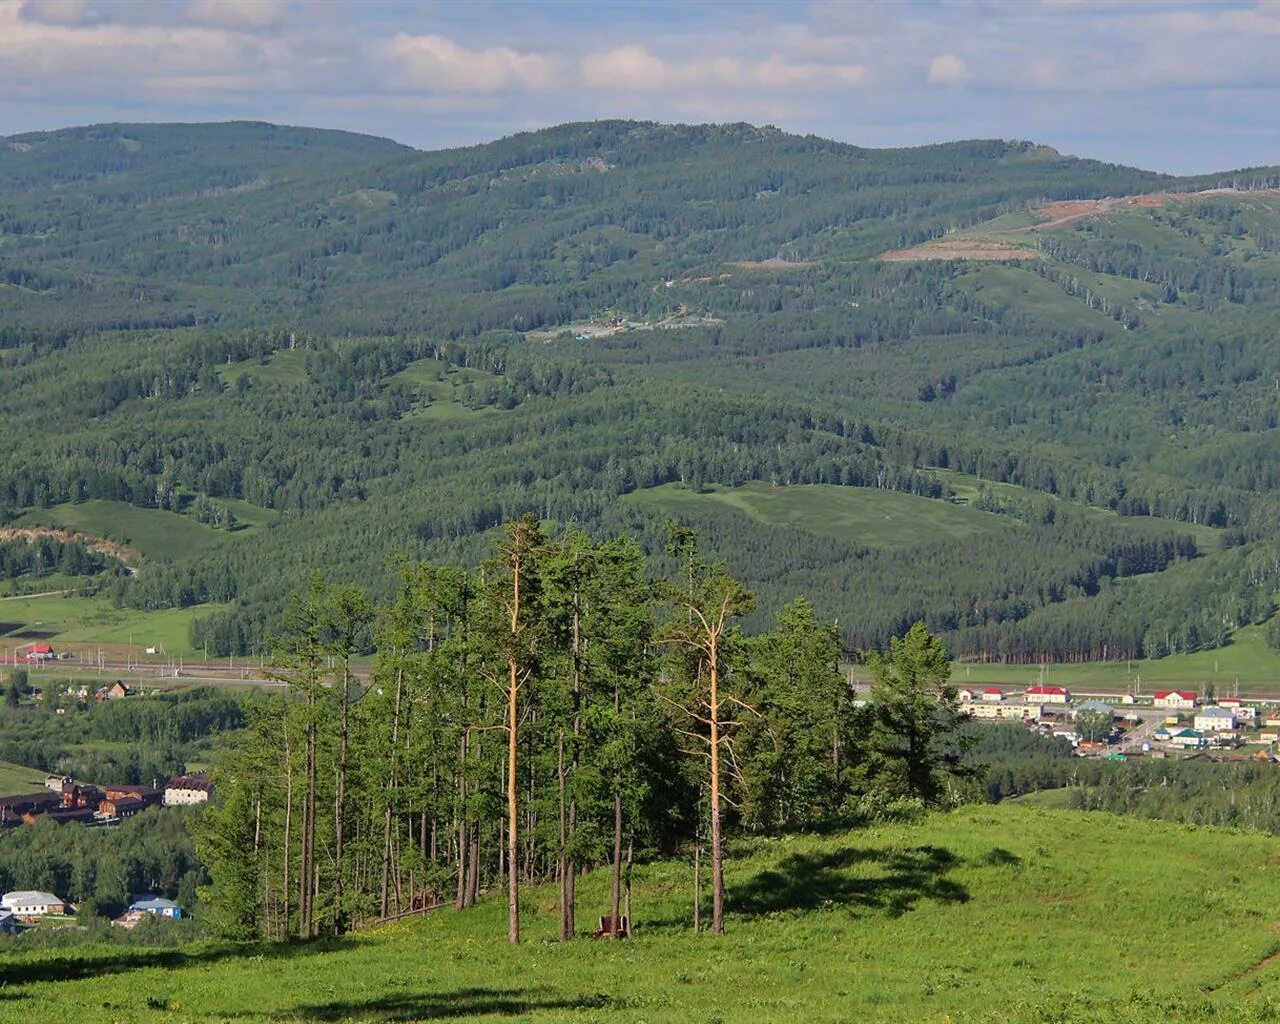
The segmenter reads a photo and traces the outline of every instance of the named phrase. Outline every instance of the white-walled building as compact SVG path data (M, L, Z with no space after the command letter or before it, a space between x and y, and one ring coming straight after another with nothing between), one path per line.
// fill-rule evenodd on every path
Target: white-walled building
M1202 732L1211 732L1232 731L1236 728L1237 722L1234 714L1231 710L1218 706L1212 706L1201 709L1196 713L1193 723L1195 729Z
M66 913L66 904L54 894L38 891L13 891L0 896L0 906L19 917L51 915L61 915Z
M1024 696L1027 703L1054 704L1060 704L1064 705L1070 703L1070 692L1063 687L1035 685L1026 689Z
M1161 708L1185 710L1194 708L1198 700L1197 694L1193 691L1186 691L1177 690L1173 691L1156 691L1153 700L1153 707Z
M213 783L206 778L195 776L182 776L169 780L164 789L163 800L164 806L182 806L208 802L213 789Z
M996 703L989 703L982 701L974 701L964 706L962 710L978 720L1013 720L1017 721L1039 717L1040 707L1035 705Z

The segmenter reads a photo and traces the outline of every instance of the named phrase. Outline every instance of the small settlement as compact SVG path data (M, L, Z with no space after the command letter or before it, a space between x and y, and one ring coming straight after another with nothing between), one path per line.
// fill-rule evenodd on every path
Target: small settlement
M1276 745L1280 738L1280 707L1236 696L1206 703L1195 690L1160 690L1148 696L1131 693L1120 695L1093 695L1087 699L1075 697L1064 687L1036 684L1021 690L1006 690L993 686L958 691L960 708L977 720L1022 722L1029 728L1069 740L1079 756L1102 756L1120 760L1140 756L1162 757L1172 754L1191 754L1223 760L1253 760L1277 764ZM1110 728L1098 726L1110 717ZM1089 715L1087 730L1080 726Z
M14 935L24 928L37 927L43 923L73 918L77 911L73 906L52 893L35 890L17 890L0 895L0 934ZM131 929L148 918L178 920L186 916L182 908L172 900L150 893L136 894L125 912L111 923Z
M68 777L48 776L45 791L11 796L0 796L0 826L31 824L42 818L60 823L77 822L89 825L113 825L153 806L183 806L207 802L213 790L213 783L201 776L180 776L172 779L162 788L125 784L114 784L101 787L78 783Z

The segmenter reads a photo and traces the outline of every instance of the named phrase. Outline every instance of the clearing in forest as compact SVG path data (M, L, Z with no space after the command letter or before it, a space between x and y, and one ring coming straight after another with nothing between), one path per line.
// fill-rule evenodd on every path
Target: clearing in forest
M699 490L674 483L631 493L626 500L671 514L692 513L722 507L737 510L760 522L779 527L798 527L811 532L874 548L907 548L932 540L967 537L976 533L1016 528L1014 520L946 501L874 488L818 484L775 487L761 481L735 487L712 486Z
M890 262L937 260L1006 261L1034 260L1041 258L1028 236L1043 232L1069 228L1094 217L1110 215L1127 209L1158 208L1169 202L1187 202L1229 196L1265 196L1280 195L1280 189L1241 190L1222 188L1193 192L1166 192L1094 199L1054 201L1033 210L1034 223L1010 223L1018 217L1004 217L912 247L883 253L879 259Z

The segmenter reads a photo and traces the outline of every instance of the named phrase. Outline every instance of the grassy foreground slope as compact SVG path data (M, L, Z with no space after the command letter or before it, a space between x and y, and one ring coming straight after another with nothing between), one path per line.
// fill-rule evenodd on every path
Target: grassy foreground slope
M484 1020L675 1022L698 1021L1181 1021L1270 1019L1269 995L1280 992L1280 968L1268 959L1280 949L1275 908L1280 897L1280 867L1270 837L1013 806L971 808L922 821L831 836L773 840L734 848L729 871L730 934L720 939L688 933L690 866L674 860L638 869L634 906L638 935L627 943L551 942L557 922L551 889L530 892L525 905L527 943L515 950L504 944L505 908L495 899L469 912L394 925L328 945L262 947L248 952L213 947L186 952L104 949L14 956L0 964L0 1016L29 1022L240 1022ZM582 885L580 922L606 906L606 878L598 872Z

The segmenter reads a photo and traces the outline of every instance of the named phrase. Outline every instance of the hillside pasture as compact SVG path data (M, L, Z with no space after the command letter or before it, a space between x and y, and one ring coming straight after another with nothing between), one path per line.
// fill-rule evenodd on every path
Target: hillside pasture
M86 501L30 510L16 519L17 526L47 526L72 530L94 537L102 537L139 551L144 557L166 560L179 560L209 551L234 539L239 531L227 532L202 523L188 515L152 508L144 508L118 501L93 499ZM231 502L237 517L243 512L263 522L269 514L248 512L243 502Z
M1173 655L1158 659L1074 664L1051 664L1043 667L1046 684L1084 690L1124 692L1135 683L1141 692L1148 695L1155 689L1179 687L1197 689L1210 683L1219 695L1231 693L1237 685L1242 696L1280 698L1280 653L1266 643L1264 626L1247 626L1236 630L1227 646L1216 649ZM1041 665L959 664L953 665L953 679L963 684L989 684L1021 686L1041 681Z
M0 794L7 795L14 795L37 792L43 789L46 773L10 762L0 761Z
M0 619L11 628L0 640L0 649L9 651L37 635L62 649L72 644L82 650L98 644L119 649L121 655L132 645L132 654L137 655L147 647L159 647L169 656L191 656L197 653L190 645L188 633L191 620L225 606L212 604L184 608L147 611L115 607L107 598L51 595L0 600ZM73 668L76 662L54 662L51 666L37 668L33 674Z
M699 491L674 483L631 493L625 500L673 515L696 511L714 502L733 508L764 524L780 527L796 527L856 544L879 548L904 548L939 539L962 539L977 533L1018 528L1016 520L945 501L880 489L817 484L776 487L755 481L735 488L715 486Z
M1004 804L821 837L789 837L732 844L727 865L728 931L722 938L691 933L692 869L686 858L637 866L633 897L634 938L625 942L553 942L559 918L552 887L525 892L525 943L513 949L505 943L505 904L497 897L461 914L444 909L425 919L386 925L340 940L241 947L205 945L177 951L97 947L9 955L0 970L6 1006L30 1024L67 1021L112 1024L375 1022L438 1020L581 1022L826 1022L994 1024L1264 1020L1280 987L1275 908L1280 893L1272 840L1267 836ZM589 927L607 906L607 872L596 871L581 881L579 920ZM1152 876L1177 880L1150 899Z

